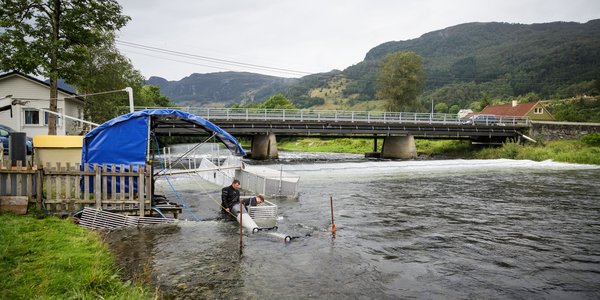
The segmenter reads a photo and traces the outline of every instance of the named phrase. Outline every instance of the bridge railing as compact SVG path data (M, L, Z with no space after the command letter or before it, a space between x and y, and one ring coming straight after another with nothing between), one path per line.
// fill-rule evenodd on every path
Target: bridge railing
M229 121L233 120L248 121L258 120L265 121L306 121L329 122L359 122L368 123L372 122L383 123L417 123L440 124L463 125L467 124L465 119L459 118L457 114L432 113L400 112L361 111L325 110L299 109L273 109L251 108L212 108L190 107L176 107L176 108L199 116L211 120L225 120ZM512 116L497 116L498 124L503 125L529 125L529 119L526 117ZM138 109L148 109L144 108L138 107Z

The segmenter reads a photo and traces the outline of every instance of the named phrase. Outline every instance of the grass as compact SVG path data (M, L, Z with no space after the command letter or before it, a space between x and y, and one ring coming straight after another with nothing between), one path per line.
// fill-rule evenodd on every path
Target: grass
M290 139L278 141L278 149L285 151L298 151L319 152L348 153L363 154L367 152L371 152L373 147L373 139L354 139L350 138L330 139L308 138L303 138L301 139ZM378 146L379 150L381 150L381 145Z
M600 165L600 146L589 145L579 140L562 140L560 141L552 141L541 144L530 144L525 146L514 143L508 143L498 148L492 148L484 149L476 153L476 158L500 158L523 159L538 161L550 160L562 162L585 164L591 164Z
M39 219L29 215L20 217L10 213L0 214L0 270L2 278L0 282L0 299L152 299L154 295L139 285L122 281L117 272L113 256L97 234L80 227L67 220L51 217Z

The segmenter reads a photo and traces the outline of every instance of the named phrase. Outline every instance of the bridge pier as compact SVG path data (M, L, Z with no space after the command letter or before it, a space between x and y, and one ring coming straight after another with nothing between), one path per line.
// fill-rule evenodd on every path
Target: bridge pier
M277 143L275 134L271 133L267 134L257 134L252 137L251 150L251 158L256 160L277 159L278 157Z
M414 136L409 135L407 136L386 136L383 143L381 156L382 158L403 159L409 159L417 157L416 146Z

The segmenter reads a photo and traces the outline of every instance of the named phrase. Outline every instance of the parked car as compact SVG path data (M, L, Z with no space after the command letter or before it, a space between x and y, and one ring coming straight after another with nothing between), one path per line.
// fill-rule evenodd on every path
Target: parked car
M8 153L9 149L9 138L11 133L16 132L15 130L9 127L4 125L0 125L0 140L2 143L3 148L5 153ZM28 137L26 137L26 147L27 155L31 155L33 146L32 145L32 138Z
M485 114L482 114L478 115L474 115L467 119L463 124L468 125L499 125L499 123L498 119L496 115Z

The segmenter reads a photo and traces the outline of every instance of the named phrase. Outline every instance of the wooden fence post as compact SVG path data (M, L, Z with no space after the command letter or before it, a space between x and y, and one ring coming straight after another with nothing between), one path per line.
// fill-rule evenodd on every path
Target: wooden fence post
M102 180L101 175L102 173L101 168L98 164L94 164L94 171L95 175L94 180L94 189L95 205L96 209L102 209L102 201L101 196L102 198L102 193L101 188L102 188L101 184Z
M139 216L143 218L145 211L145 197L144 193L145 189L145 178L144 169L142 165L138 165L138 170L137 174L138 180L138 185L139 209ZM130 185L130 189L133 189L133 183L131 187Z
M37 209L40 210L42 209L42 201L43 197L42 193L43 189L43 166L42 168L37 170L36 173L36 197Z

